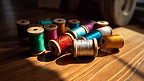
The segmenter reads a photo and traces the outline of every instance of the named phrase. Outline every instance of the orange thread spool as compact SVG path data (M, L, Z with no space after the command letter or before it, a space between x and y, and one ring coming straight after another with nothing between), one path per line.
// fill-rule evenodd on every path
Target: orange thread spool
M59 37L60 36L63 35L65 32L65 26L66 20L62 18L57 18L52 21L57 25L58 25L57 33Z
M118 48L122 48L124 44L124 40L122 36L120 35L109 35L107 36L102 36L100 43L100 49L111 49Z
M97 28L99 28L103 27L108 26L109 22L105 21L99 21L95 22L97 23Z

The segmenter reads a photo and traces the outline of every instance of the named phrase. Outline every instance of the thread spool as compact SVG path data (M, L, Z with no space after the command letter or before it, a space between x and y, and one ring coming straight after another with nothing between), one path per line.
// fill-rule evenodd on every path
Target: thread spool
M38 20L37 23L38 24L44 25L43 26L48 24L52 24L52 20L49 18L42 20Z
M91 39L96 38L98 43L100 43L100 40L102 36L101 32L97 30L95 30L79 38L80 39L89 40L93 40Z
M63 35L65 32L65 26L66 20L62 18L57 18L52 21L57 25L58 25L57 33L59 37L60 36Z
M108 26L109 22L105 21L99 21L95 22L97 23L97 28L99 28L103 27Z
M110 35L112 36L109 35L107 36L102 36L100 43L100 49L111 49L118 48L122 48L124 44L124 40L122 36L120 35Z
M28 33L27 32L28 26L30 23L30 21L26 20L20 20L16 22L18 33L18 38L21 40L27 39L28 37Z
M71 29L69 27L65 27L65 33L69 31Z
M94 25L97 23L93 20L91 20L91 21L85 24L84 24L87 28L88 26L89 31L92 31L94 29Z
M48 46L48 42L53 39L56 39L57 37L57 30L58 26L55 24L49 24L44 26L45 31L44 38L45 42L45 46Z
M31 24L27 26L30 28L31 27L42 27L42 25L40 24Z
M50 40L50 49L52 53L56 56L58 56L65 51L71 47L74 39L72 35L68 33L65 33L65 34L61 36L54 40Z
M43 35L44 29L41 27L32 27L28 29L27 28L28 35L29 33L29 38L30 50L32 55L39 55L45 52L44 40Z
M76 19L71 19L67 22L69 22L69 28L71 29L79 27L79 25L80 21Z
M101 32L102 36L107 35L112 35L113 31L111 27L110 26L107 26L103 27L96 29Z
M69 31L68 32L76 39L77 39L82 36L88 33L89 33L89 31L87 27L83 25L79 26L81 27L74 28Z
M73 43L73 49L74 57L83 56L92 56L96 57L98 54L98 48L97 41L95 38L91 40L77 40L75 39Z

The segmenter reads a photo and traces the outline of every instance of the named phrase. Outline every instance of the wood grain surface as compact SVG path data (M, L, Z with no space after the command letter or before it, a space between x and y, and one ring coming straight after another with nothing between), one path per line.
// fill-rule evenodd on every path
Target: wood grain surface
M72 57L74 56L70 53L57 57L52 54L48 51L44 54L37 56L32 56L30 53L29 41L27 40L22 41L18 40L17 35L17 29L15 23L17 20L24 19L30 20L33 25L36 21L45 18L49 17L53 19L58 17L62 17L68 20L68 19L75 18L80 20L82 25L83 24L94 18L98 19L100 19L94 16L96 15L81 15L81 13L68 11L60 11L48 9L38 9L34 3L28 2L28 0L0 0L1 5L0 10L0 81L36 81L34 80L43 81L72 81L70 80L79 81L109 81L107 80L114 81L118 81L116 80L122 81L126 80L139 81L143 81L144 79L144 25L141 23L135 22L133 21L128 25L124 27L113 27L114 33L115 34L121 34L124 38L124 47L118 50L115 50L110 54L102 52L99 51L99 55L96 58L92 57L78 57L79 61L75 58Z

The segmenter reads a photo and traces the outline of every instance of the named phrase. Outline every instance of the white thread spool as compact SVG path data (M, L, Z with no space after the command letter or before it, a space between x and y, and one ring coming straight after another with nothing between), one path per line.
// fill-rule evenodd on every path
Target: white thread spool
M98 54L98 48L97 41L95 38L92 40L77 40L75 39L73 43L73 49L74 57L81 56L92 56L96 57Z
M101 32L102 36L107 35L112 35L113 31L111 27L109 26L105 26L107 27L98 28L97 30Z

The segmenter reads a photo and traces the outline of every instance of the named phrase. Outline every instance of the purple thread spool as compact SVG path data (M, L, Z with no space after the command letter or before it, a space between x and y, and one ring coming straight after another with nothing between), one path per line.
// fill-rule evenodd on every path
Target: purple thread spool
M94 20L91 20L91 21L85 24L85 26L87 26L90 32L91 31L92 31L94 26L96 23Z

